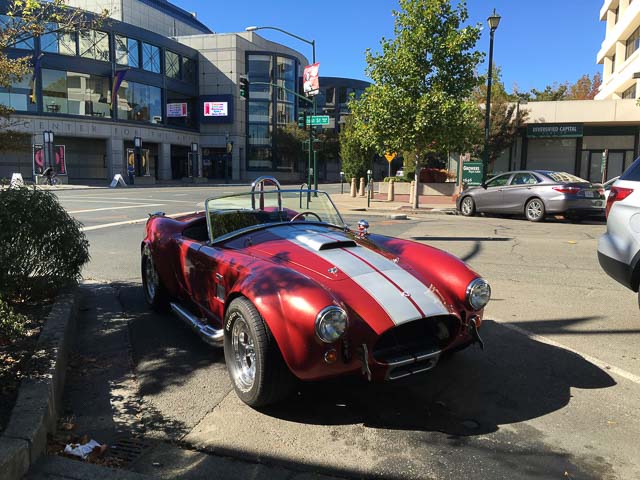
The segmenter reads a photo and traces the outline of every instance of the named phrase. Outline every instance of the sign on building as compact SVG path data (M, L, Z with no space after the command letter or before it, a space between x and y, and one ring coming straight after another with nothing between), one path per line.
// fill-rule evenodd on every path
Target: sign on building
M527 137L532 138L554 137L557 138L574 138L583 136L583 124L529 124L527 127Z
M466 162L462 164L462 182L470 186L477 186L482 184L483 170L483 162Z
M183 117L187 117L188 113L187 107L187 103L168 103L167 106L167 117L172 118Z

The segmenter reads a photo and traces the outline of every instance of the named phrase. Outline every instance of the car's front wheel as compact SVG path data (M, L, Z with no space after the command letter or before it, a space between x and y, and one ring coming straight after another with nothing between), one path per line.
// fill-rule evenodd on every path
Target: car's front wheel
M147 302L155 311L162 312L168 310L169 304L169 295L162 282L157 271L149 246L145 245L142 252L141 265L141 272L144 294Z
M248 299L241 297L232 301L225 316L224 354L228 371L236 393L243 402L252 407L259 407L275 403L287 397L291 392L295 384L294 379L283 360L277 344L263 319L255 307Z
M472 197L468 196L467 196L462 199L460 206L461 211L462 215L467 216L472 216L474 215L476 210L475 203Z
M544 204L541 199L537 198L533 198L526 203L525 210L525 215L528 220L534 222L539 222L545 219L545 208Z

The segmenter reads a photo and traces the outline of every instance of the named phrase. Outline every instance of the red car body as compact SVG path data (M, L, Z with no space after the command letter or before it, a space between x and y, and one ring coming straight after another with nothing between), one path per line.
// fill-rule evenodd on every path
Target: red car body
M143 245L143 278L145 254L152 260L162 290L199 328L219 333L211 343L222 344L222 335L230 335L230 326L225 324L230 304L240 297L255 307L275 342L287 370L300 380L310 381L351 374L366 375L372 380L391 380L432 368L442 353L462 348L477 340L483 309L476 310L469 304L468 289L480 277L459 259L438 249L415 242L374 234L365 235L307 217L305 221L280 221L238 230L213 241L206 234L207 214L203 212L176 218L155 215L148 220ZM328 343L320 338L316 328L319 313L328 306L335 306L345 311L348 318L346 330L336 342ZM293 216L287 209L287 220Z

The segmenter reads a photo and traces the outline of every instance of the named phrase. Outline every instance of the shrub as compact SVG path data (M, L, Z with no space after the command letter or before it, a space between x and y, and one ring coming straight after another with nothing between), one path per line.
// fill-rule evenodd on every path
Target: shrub
M9 304L5 302L1 297L0 300L0 346L19 337L25 335L27 319L25 316L15 313Z
M55 195L48 191L19 187L0 190L0 278L0 294L8 301L24 299L43 299L51 296L60 289L74 283L80 278L81 268L89 260L88 243L79 223L68 214L60 204Z

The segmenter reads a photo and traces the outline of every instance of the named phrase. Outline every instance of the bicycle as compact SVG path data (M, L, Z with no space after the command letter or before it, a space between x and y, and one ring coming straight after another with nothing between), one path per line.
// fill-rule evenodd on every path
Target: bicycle
M42 175L45 179L45 185L55 186L59 185L60 181L58 177L56 172L54 171L52 167L49 167L43 171Z

